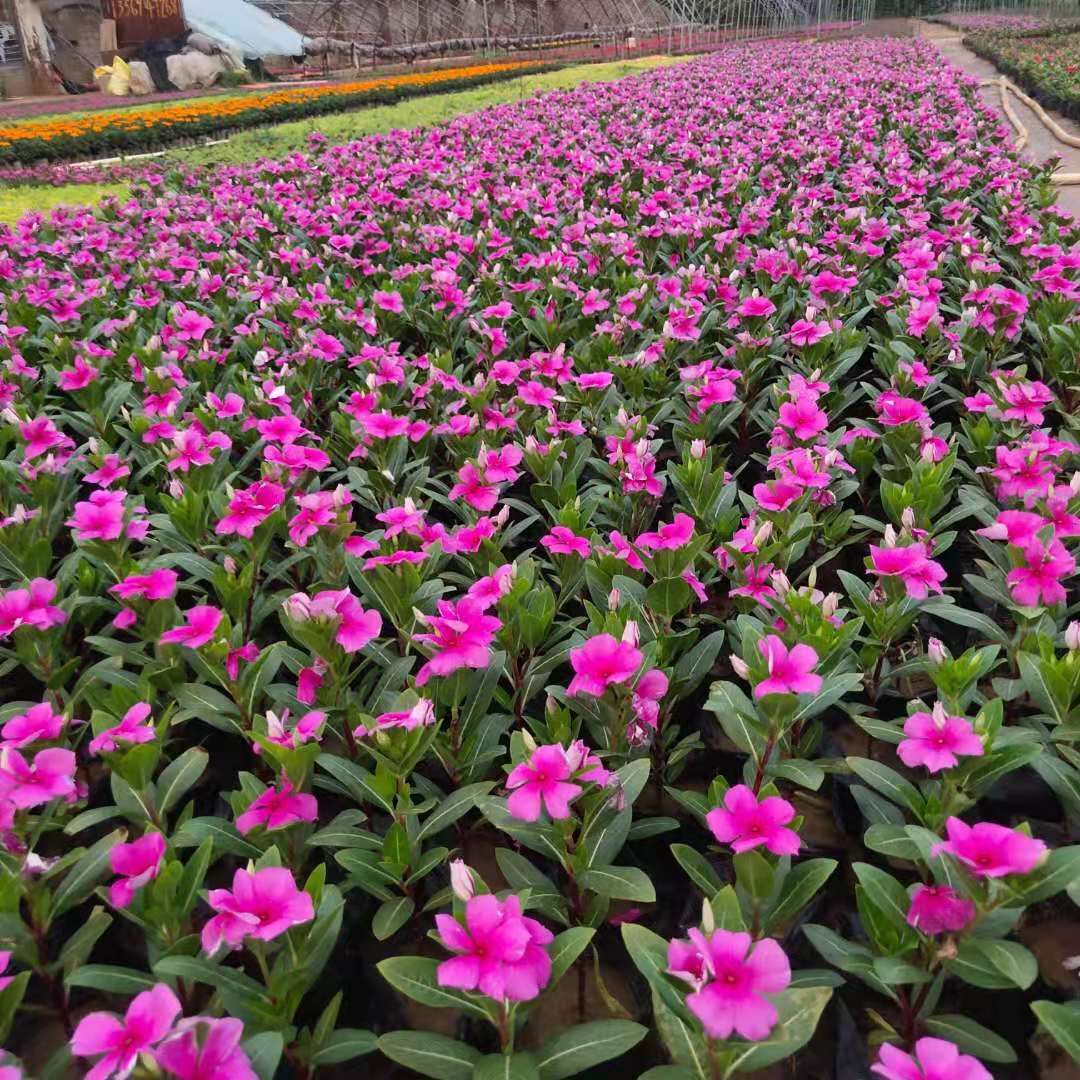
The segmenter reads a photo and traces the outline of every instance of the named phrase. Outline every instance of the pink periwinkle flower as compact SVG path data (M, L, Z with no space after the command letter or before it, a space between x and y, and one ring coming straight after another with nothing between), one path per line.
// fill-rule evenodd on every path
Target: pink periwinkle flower
M314 919L314 907L311 895L298 889L291 871L281 867L266 867L257 871L235 870L231 889L211 889L208 897L210 905L217 913L203 927L201 938L203 950L212 955L224 944L229 948L238 948L247 936L266 941L275 939L292 927Z
M11 959L12 951L9 950L5 951L0 951L0 993L14 980L14 976L7 976L3 974L7 969Z
M382 615L376 610L365 610L358 599L348 589L322 591L309 598L304 594L295 594L285 602L286 613L298 622L312 619L336 622L335 641L348 654L357 652L377 637L382 630Z
M219 1018L195 1017L180 1021L174 1033L158 1046L154 1056L158 1065L177 1080L259 1080L241 1044L244 1028L242 1021L231 1017Z
M312 822L317 818L318 810L317 800L313 795L295 791L287 776L282 774L279 788L270 787L257 797L236 820L237 831L245 835L260 825L269 831L282 829L298 822Z
M166 839L160 832L151 832L132 842L115 844L110 850L109 857L111 870L122 877L109 887L109 900L116 908L127 908L132 902L136 892L158 876L162 866L166 849Z
M1067 602L1067 592L1061 580L1072 575L1076 569L1076 561L1059 540L1053 540L1047 545L1034 539L1023 548L1024 563L1009 571L1006 578L1013 599L1020 605L1031 607L1042 605L1051 606Z
M259 481L245 489L236 491L228 503L228 512L216 523L215 532L219 535L236 534L249 540L253 536L255 529L265 521L285 500L285 490L281 485L267 481Z
M126 712L120 723L103 731L90 741L89 750L91 754L117 751L121 744L133 745L153 741L157 734L152 723L148 723L151 713L151 706L147 703L137 703Z
M883 577L895 576L901 581L908 596L915 599L925 599L929 592L942 593L941 582L945 580L946 572L939 563L929 558L925 543L916 542L906 546L882 547L871 545L870 552L873 571Z
M754 697L759 698L772 694L788 694L817 693L822 687L822 677L812 672L818 661L818 654L812 647L802 643L796 644L789 650L781 638L775 635L768 635L759 641L758 646L768 665L768 676L754 687Z
M120 538L124 530L125 492L98 490L91 494L89 500L77 502L74 508L73 517L65 523L71 527L76 540L91 540L113 541Z
M197 605L185 612L185 624L167 631L161 635L160 642L164 644L177 644L193 649L197 649L213 640L223 614L220 609L209 605Z
M658 728L659 714L659 703L668 690L669 681L664 672L657 668L652 668L642 674L634 687L632 698L632 708L638 721L654 730Z
M934 845L930 853L935 856L945 852L958 860L977 878L997 878L1015 874L1026 874L1042 863L1047 855L1047 844L1018 830L987 822L979 822L972 827L957 817L950 817L946 823L947 840Z
M182 1007L172 990L165 984L158 985L135 996L122 1020L113 1014L105 1012L92 1012L80 1021L71 1040L71 1047L74 1057L103 1056L86 1074L86 1080L103 1080L115 1076L121 1080L132 1071L140 1054L149 1051L170 1032Z
M623 684L632 679L642 664L643 655L630 640L617 640L611 634L603 633L587 639L583 645L569 652L570 661L575 674L566 691L570 697L582 693L597 697L601 697L609 686Z
M976 916L976 908L973 902L962 897L950 886L932 886L919 884L913 892L906 919L909 925L928 935L934 935L944 932L958 932L966 928Z
M123 600L143 598L149 601L157 601L170 598L175 594L179 574L170 569L160 568L145 573L128 575L108 590Z
M770 853L782 856L796 855L800 848L800 838L794 830L786 827L796 816L793 804L778 796L771 796L761 799L747 786L740 784L729 789L724 798L724 805L711 810L705 819L714 836L720 843L729 844L736 855L763 844Z
M960 756L982 756L984 752L983 741L975 733L972 723L963 717L947 715L943 705L938 701L931 714L921 710L909 716L904 725L905 738L897 747L898 756L910 768L925 766L931 774L957 766Z
M938 1038L924 1037L916 1041L914 1054L910 1055L889 1044L882 1044L878 1060L870 1070L887 1080L993 1080L991 1073L974 1057L961 1054L954 1044Z
M34 742L52 741L58 738L64 725L64 716L55 713L50 703L44 702L32 706L24 712L11 717L0 729L0 748L20 749Z
M718 929L708 936L693 928L689 933L690 942L700 956L702 984L686 997L686 1005L700 1021L710 1039L728 1039L733 1033L756 1042L767 1038L779 1019L776 1008L766 995L777 994L786 989L791 980L790 964L779 944L770 938L764 938L755 943L749 934ZM686 949L672 950L669 945L669 966L675 974L691 969Z
M72 751L61 748L49 748L38 751L30 763L18 750L3 748L0 752L0 802L6 802L17 809L26 809L47 803L56 798L73 799L76 793L75 775L76 759Z
M22 627L28 627L43 631L66 622L68 617L66 613L52 603L57 593L56 583L43 578L34 578L27 588L13 589L0 594L0 640Z
M509 774L506 787L511 791L507 804L508 812L518 819L534 823L539 817L543 807L552 819L567 819L570 815L569 803L582 793L581 782L594 782L604 786L611 776L579 740L566 751L560 744L550 744L536 748L528 760L515 766Z
M539 922L522 914L519 898L511 894L502 902L489 893L472 897L465 905L464 925L451 915L441 913L435 918L442 945L458 955L439 964L436 975L439 985L456 989L479 992L497 1001L528 1001L537 997L550 980L551 962L546 946L553 940L553 934Z
M437 605L438 615L423 617L431 631L414 635L414 640L424 643L433 650L432 656L417 673L416 686L421 687L433 676L445 676L463 668L482 669L487 667L491 659L491 646L495 634L502 626L501 619L485 613L482 603L466 595L455 602L440 600Z
M575 534L572 529L560 525L552 528L550 533L541 538L540 544L553 554L561 554L574 555L584 559L589 557L590 551L590 543L588 538Z

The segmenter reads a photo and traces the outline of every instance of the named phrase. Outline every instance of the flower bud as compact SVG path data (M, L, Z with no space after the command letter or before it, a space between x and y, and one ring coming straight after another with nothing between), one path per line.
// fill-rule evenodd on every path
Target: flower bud
M608 604L609 610L614 611L619 608L621 599L620 592L617 588L612 588L608 597Z
M945 662L949 659L949 653L940 639L933 637L929 639L927 650L927 656L931 663L937 666Z
M184 495L184 485L178 480L174 479L170 481L168 488L169 494L173 499L181 499Z
M475 893L475 884L470 870L462 859L451 860L450 867L451 886L455 895L463 901L468 902Z
M237 571L237 564L234 558L230 555L226 555L223 560L223 565L226 572L230 577L235 576Z
M1072 652L1080 650L1080 621L1074 620L1068 624L1065 633L1065 643L1067 648Z
M774 524L772 521L766 521L756 532L753 539L753 547L758 548L769 540L773 532Z
M743 679L747 679L749 675L749 667L742 658L732 654L730 658L731 664L735 672Z
M637 648L639 641L639 629L636 620L629 620L626 624L623 631L621 639L623 643L627 643Z
M691 457L698 460L702 460L706 455L706 442L700 438L692 441L690 448Z
M294 621L303 622L311 618L311 611L309 598L304 593L295 593L283 602L283 608L287 616Z
M911 532L916 526L915 512L912 507L908 506L903 510L901 520L903 528Z
M715 928L715 916L708 898L703 901L701 925L703 932L707 935L711 935Z

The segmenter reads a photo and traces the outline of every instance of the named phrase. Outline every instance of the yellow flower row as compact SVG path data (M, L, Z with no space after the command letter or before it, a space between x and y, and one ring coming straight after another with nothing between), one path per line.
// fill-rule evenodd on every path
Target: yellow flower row
M539 66L533 61L518 61L421 72L315 86L292 87L257 93L253 92L226 98L198 98L155 109L116 109L100 110L78 118L55 117L0 127L0 149L30 140L50 140L58 138L80 137L114 131L135 132L158 128L171 128L271 109L280 106L311 102L326 98L343 97L366 92L455 81L520 69L524 71Z

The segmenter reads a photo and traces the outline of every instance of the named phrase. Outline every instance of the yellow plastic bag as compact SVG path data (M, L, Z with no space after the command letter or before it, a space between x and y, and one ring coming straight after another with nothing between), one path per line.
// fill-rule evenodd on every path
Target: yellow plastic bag
M116 57L111 66L101 66L95 69L94 77L99 89L106 93L117 96L125 96L131 93L131 73L129 65L121 57Z

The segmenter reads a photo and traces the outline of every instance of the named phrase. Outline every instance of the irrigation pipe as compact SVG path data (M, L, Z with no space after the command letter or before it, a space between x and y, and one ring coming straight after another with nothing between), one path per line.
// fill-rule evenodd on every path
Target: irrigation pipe
M1069 133L1048 114L1038 101L1029 96L1004 75L999 78L982 81L981 86L999 86L1002 109L1016 133L1015 150L1019 151L1027 144L1029 135L1027 129L1013 109L1008 99L1008 93L1012 93L1031 109L1047 129L1058 141L1075 148L1080 148L1080 138ZM1056 186L1080 185L1080 173L1055 172L1050 178L1052 183Z

